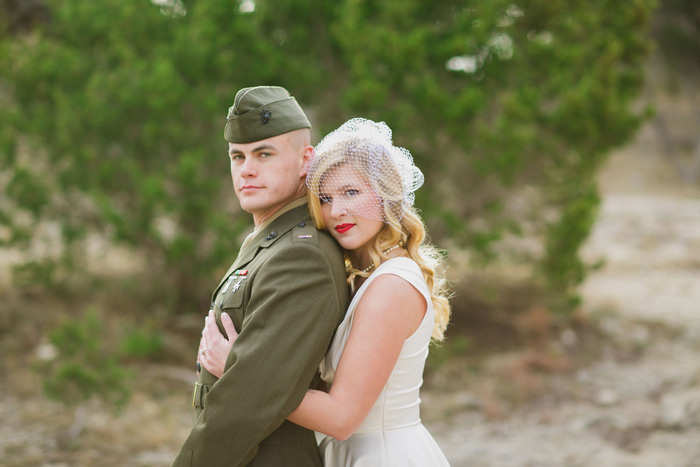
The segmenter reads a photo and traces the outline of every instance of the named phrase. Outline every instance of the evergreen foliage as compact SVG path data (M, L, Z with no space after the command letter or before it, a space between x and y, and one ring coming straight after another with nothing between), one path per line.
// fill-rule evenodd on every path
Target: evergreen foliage
M127 402L130 396L129 381L130 372L119 361L115 353L109 350L105 342L106 333L95 309L87 311L83 317L73 320L66 320L49 333L50 342L57 352L56 358L48 360L37 368L43 375L44 390L48 397L62 402L67 405L78 405L87 401L94 397L99 397L112 406L119 409Z
M38 222L59 226L63 255L78 257L87 234L97 231L147 254L153 273L173 308L194 309L235 255L248 215L239 211L230 184L223 131L226 112L238 88L261 84L285 85L309 113L318 138L354 115L386 121L393 130L396 144L409 148L427 177L426 188L418 191L418 203L437 243L449 237L481 258L495 258L508 235L535 234L543 241L532 259L551 294L554 311L569 312L586 268L577 254L591 228L599 202L594 177L609 150L628 140L646 114L632 107L642 84L642 62L650 46L646 31L655 1L511 0L256 1L106 0L98 2L46 0L46 14L28 32L5 23L0 41L0 190L0 247L30 245ZM54 269L37 268L55 274L77 263L69 261Z

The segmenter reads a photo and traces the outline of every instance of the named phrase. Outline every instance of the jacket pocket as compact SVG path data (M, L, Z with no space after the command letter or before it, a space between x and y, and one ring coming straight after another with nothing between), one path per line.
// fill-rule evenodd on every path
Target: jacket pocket
M218 302L222 310L240 308L243 303L247 284L245 278L241 279L236 279L225 293L219 295Z

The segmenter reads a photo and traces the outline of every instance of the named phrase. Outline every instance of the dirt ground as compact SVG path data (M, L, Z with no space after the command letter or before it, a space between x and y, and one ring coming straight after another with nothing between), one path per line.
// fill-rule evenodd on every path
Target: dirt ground
M614 153L600 176L603 199L600 217L583 253L591 261L605 259L605 266L590 275L582 290L584 301L580 316L583 327L559 329L548 347L489 352L477 361L457 357L429 372L422 395L422 419L455 467L571 467L683 467L700 466L700 207L700 182L688 176L695 170L692 159L669 161L657 124L646 124L632 143ZM132 400L118 417L102 404L94 401L77 413L42 397L41 382L30 366L43 352L42 341L28 336L26 351L0 357L0 464L7 466L169 466L192 425L190 401L193 374L190 368L155 365L139 367ZM695 125L687 141L695 142L700 121L689 113L687 118L668 123L679 129ZM71 436L70 429L77 419L83 425L79 435ZM677 110L683 103L670 101L669 105ZM3 332L9 324L0 322Z

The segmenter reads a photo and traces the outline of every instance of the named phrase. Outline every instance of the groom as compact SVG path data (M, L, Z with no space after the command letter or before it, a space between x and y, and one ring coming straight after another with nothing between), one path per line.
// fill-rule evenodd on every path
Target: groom
M219 380L202 367L194 390L195 424L172 466L322 466L313 432L287 421L286 417L299 405L307 389L318 383L318 367L345 312L348 300L342 251L327 232L316 229L308 214L305 179L313 153L310 143L310 124L302 109L283 87L260 86L239 90L228 115L224 136L228 142L233 185L242 209L252 214L256 229L245 241L238 256L213 293L212 305L222 334L221 313L228 312L239 335L227 359L224 373Z

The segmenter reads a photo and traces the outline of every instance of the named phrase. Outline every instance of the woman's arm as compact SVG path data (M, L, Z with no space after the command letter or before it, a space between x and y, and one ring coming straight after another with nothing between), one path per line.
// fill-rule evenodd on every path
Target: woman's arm
M358 304L349 337L342 354L330 393L310 389L296 410L289 415L289 420L306 428L343 440L352 435L366 417L385 385L394 367L406 339L418 328L425 314L427 305L424 296L406 281L394 275L382 275L372 282ZM206 320L200 345L199 360L203 367L219 378L223 373L224 364L237 334L229 316L222 313L222 323L231 341L227 340L220 332L211 313Z
M340 440L348 439L364 420L386 384L399 356L405 341L419 326L426 312L427 304L422 294L400 277L386 274L376 278L366 291L356 309L350 334L341 357L330 392L308 391L301 404L288 418L292 422Z

